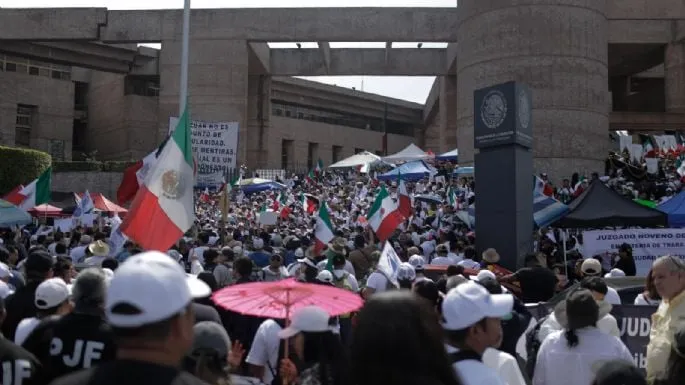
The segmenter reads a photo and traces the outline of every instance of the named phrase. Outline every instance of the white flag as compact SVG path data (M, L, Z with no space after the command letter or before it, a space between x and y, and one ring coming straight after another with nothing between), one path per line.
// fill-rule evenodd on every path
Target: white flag
M386 242L381 255L378 263L377 268L381 273L383 273L390 282L397 287L399 286L397 279L397 274L399 266L401 262L390 242L386 241Z

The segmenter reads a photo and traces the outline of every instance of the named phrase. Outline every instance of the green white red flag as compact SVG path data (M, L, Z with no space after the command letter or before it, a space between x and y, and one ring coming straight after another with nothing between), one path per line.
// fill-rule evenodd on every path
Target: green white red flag
M145 249L166 251L192 226L195 218L193 197L194 171L189 114L186 106L183 114L177 122L175 129L159 155L157 160L146 176L143 184L136 194L128 214L121 225L122 232Z
M315 233L315 255L319 255L319 254L324 248L334 237L334 231L327 208L325 202L321 202L319 210L316 218Z
M403 221L404 217L399 210L396 204L390 196L383 185L376 197L375 201L368 213L367 216L369 224L374 231L378 239L383 242L389 238L395 230Z

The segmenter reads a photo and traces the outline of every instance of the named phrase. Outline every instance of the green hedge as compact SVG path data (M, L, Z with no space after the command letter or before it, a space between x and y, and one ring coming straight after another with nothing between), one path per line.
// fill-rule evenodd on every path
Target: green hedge
M0 146L0 193L4 194L10 191L18 185L28 183L39 176L45 170L51 165L51 156L47 153L35 150L19 148L13 148Z
M126 168L135 163L132 161L108 161L104 162L96 161L61 161L57 162L54 162L53 170L56 172L83 172L87 171L106 172L123 172Z

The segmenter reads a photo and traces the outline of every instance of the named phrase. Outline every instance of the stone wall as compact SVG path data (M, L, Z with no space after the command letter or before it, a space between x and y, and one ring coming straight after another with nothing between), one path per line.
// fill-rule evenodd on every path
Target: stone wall
M111 200L116 202L116 192L122 179L123 173L119 172L100 172L88 171L86 172L53 172L52 177L52 190L60 192L82 192L86 190L90 192L97 192L101 193Z

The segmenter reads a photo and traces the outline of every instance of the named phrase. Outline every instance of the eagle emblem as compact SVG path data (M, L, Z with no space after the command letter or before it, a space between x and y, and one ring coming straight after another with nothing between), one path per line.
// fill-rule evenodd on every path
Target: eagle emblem
M162 192L165 197L169 199L178 199L182 196L183 192L183 179L180 172L173 170L166 170L162 175Z

